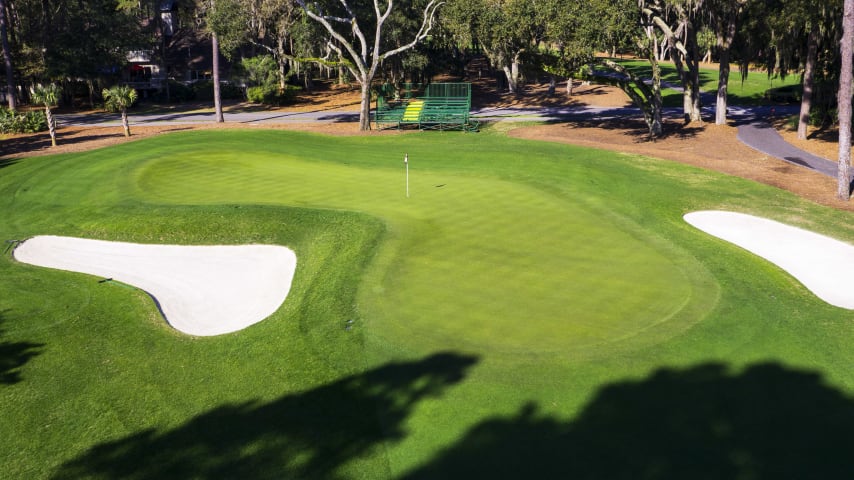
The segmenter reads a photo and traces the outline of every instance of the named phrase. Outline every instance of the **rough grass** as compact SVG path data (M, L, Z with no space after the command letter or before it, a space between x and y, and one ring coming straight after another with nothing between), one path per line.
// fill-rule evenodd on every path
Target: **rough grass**
M758 258L688 227L680 218L686 211L714 208L734 209L816 229L845 240L854 238L850 215L811 205L777 189L657 160L558 145L511 140L498 133L423 133L404 136L337 138L287 132L218 130L174 134L89 153L28 159L0 169L0 238L18 239L42 233L158 243L276 243L294 247L300 262L289 299L273 317L234 335L192 339L166 327L147 295L84 276L16 264L7 253L0 260L0 379L0 459L9 477L194 478L405 478L553 476L687 478L843 476L854 426L851 312L824 305L788 275ZM410 155L410 198L405 198L403 153Z

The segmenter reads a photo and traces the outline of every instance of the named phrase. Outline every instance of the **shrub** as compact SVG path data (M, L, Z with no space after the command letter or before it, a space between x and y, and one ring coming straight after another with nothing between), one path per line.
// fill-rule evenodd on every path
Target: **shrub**
M265 86L248 87L246 91L246 97L249 102L270 105L282 105L286 104L292 100L296 93L301 88L290 85L286 85L286 89L280 92L277 86L269 85Z
M792 131L796 131L798 129L799 121L799 115L792 115L787 118L786 123L788 130Z
M193 100L195 97L195 93L191 87L175 81L169 80L169 102L174 103L178 103ZM167 98L165 88L164 90L154 93L151 97L154 102L166 102Z
M0 107L0 133L8 134L9 133L34 133L47 130L48 127L44 111L36 110L23 113L10 110L6 108Z
M38 110L40 111L30 111L24 114L23 125L23 133L33 133L48 130L48 126L44 111Z
M270 55L263 55L255 57L242 59L237 69L240 75L248 85L255 86L269 86L277 84L278 80L278 67L274 58Z
M764 98L769 101L781 103L794 104L800 102L803 94L801 85L791 85L787 86L772 88L765 92Z
M260 86L256 86L252 87L248 87L246 91L246 97L249 102L254 103L268 103L269 101L276 92L276 89L270 87Z
M204 80L195 83L191 86L194 93L195 99L203 101L213 100L213 82L210 80ZM230 83L224 83L220 82L220 91L221 99L244 99L244 94L243 89L237 85Z
M837 108L827 108L821 105L810 110L810 119L809 121L810 125L818 127L826 127L836 125L838 118L838 113Z

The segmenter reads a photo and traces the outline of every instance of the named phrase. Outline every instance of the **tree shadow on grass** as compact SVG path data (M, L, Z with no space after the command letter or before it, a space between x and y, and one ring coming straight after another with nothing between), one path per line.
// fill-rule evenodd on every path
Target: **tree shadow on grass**
M5 158L0 158L0 169L16 164L19 160L15 158L3 159Z
M21 382L21 368L31 359L41 353L41 348L45 345L27 342L9 342L2 339L3 332L2 328L2 324L4 320L3 312L0 312L0 384L4 384L9 385Z
M24 156L38 152L51 153L51 139L48 132L22 135L5 140L3 147L3 155L9 158L3 162L9 162L9 164L20 156ZM109 138L120 138L124 137L120 127L110 127L116 130L108 132L101 130L98 134L84 135L79 135L80 129L71 129L65 128L57 132L57 144L63 146L74 145ZM63 136L70 135L70 137Z
M653 143L657 141L672 138L680 140L694 139L704 131L705 126L694 124L684 124L684 122L671 119L664 119L662 123L663 134L658 137L650 137L649 130L640 113L635 117L601 118L593 118L577 120L561 120L547 123L565 124L576 128L596 128L614 131L635 139L633 143Z
M618 383L603 387L576 419L566 422L541 414L533 403L524 407L514 416L489 419L472 428L458 443L439 454L433 461L407 475L405 479L442 478L689 479L854 479L854 402L851 397L825 384L819 374L789 369L777 364L757 364L736 375L720 364L706 364L684 370L662 369L644 380Z
M146 430L124 438L98 445L61 467L55 478L110 478L141 479L188 478L201 479L224 478L342 478L337 469L351 461L363 459L385 442L402 439L406 435L405 420L420 400L441 395L448 387L463 380L468 369L477 362L475 357L444 353L418 361L390 364L301 393L288 395L269 403L253 401L219 407L197 416L180 427L168 431Z

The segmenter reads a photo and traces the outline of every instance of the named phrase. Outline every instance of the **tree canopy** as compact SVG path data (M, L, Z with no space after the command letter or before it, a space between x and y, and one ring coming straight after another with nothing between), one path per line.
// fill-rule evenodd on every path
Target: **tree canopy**
M671 60L678 71L686 121L701 121L702 103L698 73L702 59L720 62L715 122L725 123L730 63L737 64L743 76L760 66L770 73L803 75L803 87L800 132L805 137L807 121L835 122L840 66L839 41L841 36L842 0L815 2L807 0L375 0L187 0L173 3L153 0L0 0L0 38L3 48L4 89L14 109L17 91L25 94L33 84L52 82L63 84L65 96L77 91L70 84L87 84L91 103L101 88L127 81L121 72L127 70L128 52L149 51L162 79L184 80L174 74L175 63L198 54L191 43L214 38L223 55L237 66L244 59L268 55L275 61L278 90L284 92L290 80L310 89L313 75L335 72L342 83L354 78L363 88L362 127L367 128L371 85L378 77L395 85L405 78L426 79L441 71L461 71L465 62L479 55L486 57L499 76L501 90L518 94L526 81L543 77L566 80L571 95L572 77L593 61L594 55L627 53L656 62Z

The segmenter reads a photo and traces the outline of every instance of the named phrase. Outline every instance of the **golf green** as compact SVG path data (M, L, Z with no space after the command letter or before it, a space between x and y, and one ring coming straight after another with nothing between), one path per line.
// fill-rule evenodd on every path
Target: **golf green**
M360 310L371 331L387 342L421 353L443 348L510 353L595 352L600 344L632 339L635 345L644 344L646 334L681 331L683 325L661 325L677 318L696 286L672 258L680 253L656 244L640 227L601 215L571 196L558 195L522 184L487 177L431 172L431 156L412 156L411 197L405 198L405 175L399 152L389 153L391 162L378 161L374 166L350 166L331 161L332 152L311 156L284 150L274 153L243 150L240 156L212 154L208 151L184 152L179 157L155 158L137 172L140 196L170 203L272 203L357 211L381 217L391 234L387 245L379 252L380 264L371 270L361 287Z

